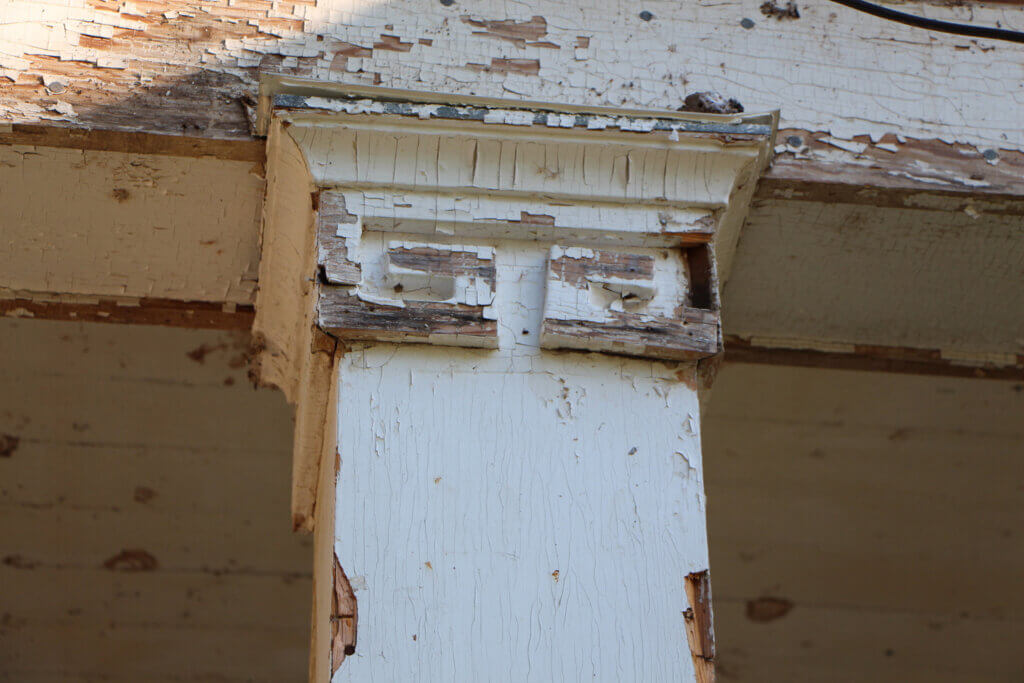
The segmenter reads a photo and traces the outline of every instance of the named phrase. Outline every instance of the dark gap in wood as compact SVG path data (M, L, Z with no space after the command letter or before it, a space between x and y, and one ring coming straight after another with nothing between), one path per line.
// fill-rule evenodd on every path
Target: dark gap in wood
M713 282L713 273L711 249L709 245L702 245L684 250L686 258L689 281L688 304L691 308L706 310L715 310L715 305L712 286Z

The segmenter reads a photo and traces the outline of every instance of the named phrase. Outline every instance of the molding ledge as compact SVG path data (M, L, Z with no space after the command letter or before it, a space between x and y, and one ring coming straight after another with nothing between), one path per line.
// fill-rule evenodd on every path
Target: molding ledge
M308 529L312 523L324 425L336 343L411 342L495 349L502 345L494 298L501 283L501 264L530 253L544 266L539 346L690 362L719 355L722 349L719 296L754 189L770 158L778 115L715 116L663 111L628 111L417 93L366 87L345 88L278 78L263 83L259 126L268 136L268 183L254 332L262 347L257 365L263 382L281 387L297 408L292 518L297 529Z

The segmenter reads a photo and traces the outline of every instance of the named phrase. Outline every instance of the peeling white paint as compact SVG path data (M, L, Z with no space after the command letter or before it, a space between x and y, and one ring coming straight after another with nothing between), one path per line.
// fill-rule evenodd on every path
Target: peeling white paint
M528 21L534 15L545 18L543 46L503 39L458 19L466 10L423 0L399 6L372 0L301 2L253 0L243 7L184 4L183 8L124 3L115 11L94 8L85 0L56 3L11 0L0 28L0 75L15 80L47 69L34 61L37 54L136 72L141 82L166 73L188 74L200 69L237 76L242 84L254 84L254 69L264 57L283 60L277 68L317 79L364 83L385 82L393 87L492 96L520 95L531 98L587 103L672 108L694 91L717 91L741 101L748 111L782 108L785 127L827 132L839 141L867 134L876 142L886 133L1005 149L1020 149L1024 143L1017 115L1024 101L1019 90L991 85L1021 82L1024 68L1013 45L922 31L828 5L805 5L798 20L783 22L764 19L737 0L695 6L655 0L645 6L654 18L642 22L635 7L585 0L569 4L547 0L524 6L487 2L467 8L480 19ZM942 6L913 2L907 12L980 25L1024 29L1024 10L1012 4ZM197 48L164 52L156 64L139 59L135 41L158 40L163 32L185 36L192 26L214 28ZM4 101L5 113L18 119L67 118L30 102ZM530 63L528 71L518 71L491 60ZM90 45L89 36L113 41L109 48ZM119 40L116 31L139 31L133 41ZM381 37L387 34L406 47L390 48ZM746 31L739 23L753 16L754 26ZM354 46L362 56L345 56ZM884 67L885 79L873 77Z
M414 345L378 345L352 350L339 367L339 454L336 551L347 571L365 577L367 587L358 593L360 617L357 651L346 659L333 681L462 680L694 680L680 615L689 606L683 589L685 574L708 567L699 435L679 428L699 412L696 393L663 364L590 354L543 352L538 347L547 250L522 244L497 252L500 349L493 351L439 349Z

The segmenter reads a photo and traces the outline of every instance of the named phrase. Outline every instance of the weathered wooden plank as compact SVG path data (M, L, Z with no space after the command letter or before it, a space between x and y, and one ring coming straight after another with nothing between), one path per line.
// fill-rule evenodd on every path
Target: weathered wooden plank
M1021 217L988 212L990 204L980 197L960 212L926 206L901 211L857 204L770 200L751 212L736 252L735 267L724 292L723 307L728 310L729 334L746 337L753 345L829 349L831 344L843 347L901 347L939 350L942 358L974 360L974 364L1016 365L1021 352L1018 340L1024 337L1024 316L1020 315L1024 275L1018 265L1024 261L1024 241L1019 240ZM787 264L780 278L780 263Z
M474 346L493 347L497 345L497 322L485 316L486 306L423 302L407 303L403 306L381 305L362 300L341 289L323 287L321 291L319 307L320 325L325 331L341 340L352 341L417 341L460 346Z
M602 351L626 355L677 360L694 360L714 355L718 349L716 320L708 320L709 314L701 311L688 311L680 321L663 318L650 318L640 322L624 314L609 323L593 323L546 319L542 331L545 348L570 349L592 351Z
M779 20L735 1L702 8L678 6L639 17L591 0L579 4L587 23L555 21L560 7L546 2L512 14L493 1L473 8L472 21L525 23L538 16L546 21L543 38L520 43L481 33L480 27L455 20L459 11L443 5L401 9L370 6L357 16L334 6L330 11L258 0L243 8L216 5L199 12L158 3L44 12L36 3L20 1L11 5L11 28L4 32L4 75L13 82L2 100L5 117L18 122L48 120L217 137L240 137L247 133L245 110L251 104L258 72L276 71L326 80L390 84L396 87L502 96L511 91L535 99L678 107L692 92L715 91L740 101L748 111L781 106L789 128L827 132L840 139L898 133L910 138L962 140L970 144L1020 148L1013 107L1005 107L1001 91L978 91L976 73L1004 80L1017 75L1013 46L921 31L827 5L802 7L798 19ZM1014 4L974 4L968 8L936 7L931 15L984 25L1020 26L1020 8ZM872 77L880 63L891 64L885 89L879 88ZM680 83L676 66L699 65ZM656 36L696 35L690 41L656 40Z
M192 301L249 305L253 301L259 257L258 227L263 189L262 167L252 162L133 153L0 145L0 202L5 207L0 223L7 246L0 252L0 288L32 292L64 294L100 297ZM40 188L61 187L60 193L43 201Z
M348 240L349 244L359 244L359 252L367 261L365 273L361 263L351 261L344 239L336 238L342 245L336 253L321 252L328 283L339 282L338 272L354 269L357 276L348 281L354 288L322 284L318 306L320 326L329 333L345 341L420 341L462 346L496 347L497 343L497 325L489 308L495 297L496 275L493 247L472 246L392 240L380 233L369 235L356 232Z
M783 128L778 133L774 163L758 183L756 200L778 199L862 205L892 208L923 208L948 204L951 210L964 210L972 200L990 200L993 204L991 211L1019 215L1024 211L1024 153L1015 150L986 148L931 139L913 140L892 132L875 140L865 134L847 141L834 139L825 132Z

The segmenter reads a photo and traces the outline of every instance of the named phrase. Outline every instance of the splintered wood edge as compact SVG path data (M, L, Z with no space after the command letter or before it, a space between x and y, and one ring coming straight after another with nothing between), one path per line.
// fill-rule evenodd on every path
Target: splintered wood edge
M707 570L688 574L684 583L685 590L690 606L684 613L684 619L688 643L691 651L697 683L714 683L716 679L715 668L715 644L712 609L710 577Z
M355 594L338 558L335 553L333 568L333 582L331 618L331 675L335 674L346 657L354 654L356 648L358 621L358 606Z

